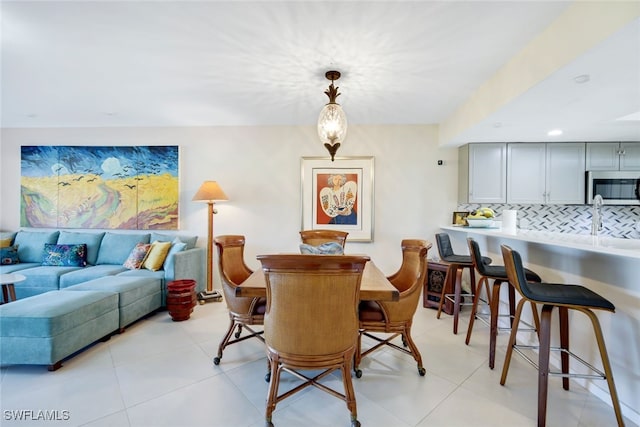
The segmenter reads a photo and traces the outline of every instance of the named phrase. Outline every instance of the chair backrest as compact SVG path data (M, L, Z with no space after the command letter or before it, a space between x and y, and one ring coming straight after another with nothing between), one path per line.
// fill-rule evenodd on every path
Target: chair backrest
M533 294L528 285L525 271L520 254L507 245L501 245L501 250L509 283L512 284L519 293L526 298L533 299Z
M252 270L245 264L244 255L245 237L241 235L222 235L215 237L214 242L218 251L218 262L225 300L230 311L243 313L247 312L250 308L253 298L249 297L235 297L235 288L243 282L252 274Z
M433 245L429 242L424 240L414 239L406 239L401 241L402 251L402 263L398 271L393 275L388 277L388 280L400 291L399 301L377 301L382 306L383 306L389 321L405 321L413 318L420 298L420 294L427 277L427 267L428 263L427 258L428 251Z
M435 235L440 259L445 260L449 257L454 255L449 235L446 233L439 233Z
M358 315L357 311L360 285L365 264L370 258L366 256L280 254L282 255L262 255L258 256L265 274L267 289L267 307L264 319L264 335L267 346L273 351L281 354L307 356L343 353L356 345L358 334Z
M302 230L300 234L302 242L310 245L317 246L323 243L332 242L338 243L344 248L346 241L347 237L349 233L347 232L335 230Z
M426 273L427 263L426 259L428 251L433 245L425 240L413 239L405 239L401 241L402 257L402 263L398 271L392 275L387 277L390 282L401 292L405 291L417 285L422 285L426 277Z
M485 262L483 262L483 257L481 253L480 248L477 242L473 238L469 237L467 239L470 254L472 262L475 268L480 274L485 275L489 275L486 266Z

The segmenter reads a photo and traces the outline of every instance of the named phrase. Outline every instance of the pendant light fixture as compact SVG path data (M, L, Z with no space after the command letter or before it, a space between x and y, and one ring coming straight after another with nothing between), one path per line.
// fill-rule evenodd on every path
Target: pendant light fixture
M325 72L325 77L332 82L324 93L329 97L329 101L320 112L317 128L320 139L331 155L331 160L334 161L335 154L346 137L348 127L346 116L341 106L336 102L336 98L341 94L338 91L339 88L334 86L334 81L338 80L341 76L340 72L334 70Z

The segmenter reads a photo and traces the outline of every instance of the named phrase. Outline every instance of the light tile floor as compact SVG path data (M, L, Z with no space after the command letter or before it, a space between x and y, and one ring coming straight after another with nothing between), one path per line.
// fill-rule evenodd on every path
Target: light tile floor
M1 426L113 426L117 427L164 426L256 427L264 425L264 404L267 391L266 360L262 342L253 339L228 347L219 367L211 363L219 342L229 323L225 303L209 303L195 308L190 320L174 323L165 310L130 326L124 333L90 347L66 361L58 371L49 372L43 366L8 366L0 369ZM536 370L518 356L514 356L506 386L499 385L507 334L500 334L495 370L488 369L488 327L477 322L470 346L464 344L468 314L462 314L458 336L452 334L452 317L445 314L437 321L435 310L419 307L415 317L413 337L421 351L427 375L420 378L412 358L391 349L383 349L364 359L362 378L353 380L356 391L359 421L366 427L479 426L536 426ZM615 426L615 416L610 406L573 382L569 392L562 390L559 378L551 378L547 418L549 426ZM349 414L345 403L314 388L309 388L278 404L273 422L280 427L349 426ZM43 414L60 418L50 421L35 419ZM339 377L333 376L327 381L341 388ZM16 420L20 414L32 420ZM636 425L627 420L627 427Z

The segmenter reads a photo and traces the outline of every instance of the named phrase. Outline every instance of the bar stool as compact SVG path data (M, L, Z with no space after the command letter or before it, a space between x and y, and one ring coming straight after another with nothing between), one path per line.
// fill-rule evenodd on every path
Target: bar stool
M615 313L615 308L612 303L598 294L581 285L554 284L527 282L520 254L505 244L501 248L509 280L522 297L518 303L504 364L500 384L505 384L513 350L538 369L538 426L544 427L546 423L548 380L549 375L563 376L563 389L569 390L569 377L606 379L618 425L624 426L622 415L604 339L598 319L593 310L604 310ZM569 350L568 309L576 310L588 316L592 323L604 370L604 373L577 356ZM521 312L525 302L534 302L542 305L539 334L539 346L527 346L515 344ZM551 335L550 325L552 311L557 306L559 310L560 338L560 348L550 348ZM549 370L549 360L550 350L561 351L561 360L562 372L553 372ZM574 358L596 374L572 374L569 369L569 356ZM539 359L537 364L524 353L521 349L539 349Z
M490 331L489 367L493 370L495 362L495 353L498 329L509 329L511 328L498 328L498 317L509 317L510 325L512 327L515 311L515 290L513 286L508 286L509 298L509 314L499 314L500 290L502 283L510 284L505 266L499 265L487 265L482 262L482 255L478 244L472 237L467 238L470 255L474 266L476 270L480 275L478 283L478 290L484 284L488 297L488 303L490 311L490 322L489 320ZM479 290L475 296L473 301L473 305L465 342L468 345L470 341L473 329L475 318L478 316L477 311L478 304L481 299ZM535 326L535 330L530 324L531 330L539 331L539 318L535 303L531 301L531 305ZM538 282L542 281L538 274L530 270L525 268L526 281ZM493 289L491 293L489 291L489 280L493 280Z
M454 312L453 333L457 335L459 313L461 305L471 305L472 303L461 302L461 296L462 290L461 283L462 273L465 268L469 268L470 278L471 297L474 298L476 291L476 283L473 263L470 255L459 255L454 253L451 244L449 235L446 233L439 233L435 235L439 254L441 260L448 264L448 268L445 278L445 284L442 288L437 314L437 319L439 319L444 305L445 298L453 302L454 306ZM450 281L454 281L454 294L445 294L447 288L446 284L450 283ZM489 264L493 261L487 257L482 257L484 263Z

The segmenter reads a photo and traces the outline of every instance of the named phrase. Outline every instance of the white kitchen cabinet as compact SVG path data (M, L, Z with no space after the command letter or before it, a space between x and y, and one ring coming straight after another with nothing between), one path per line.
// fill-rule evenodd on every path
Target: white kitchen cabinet
M583 204L585 199L584 187L585 177L585 143L509 143L507 149L507 203L520 204Z
M600 143L586 143L586 170L605 170L609 171L620 170L640 170L640 142L604 142Z
M506 203L506 143L479 143L477 144L468 144L459 148L459 186L458 190L459 203L478 203L482 204L497 203Z

